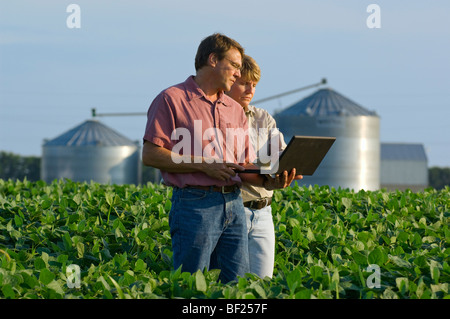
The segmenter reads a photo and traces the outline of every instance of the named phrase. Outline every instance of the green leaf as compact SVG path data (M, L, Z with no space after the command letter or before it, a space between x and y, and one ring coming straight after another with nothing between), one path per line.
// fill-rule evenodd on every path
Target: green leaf
M316 239L314 234L310 227L308 227L307 232L307 239L311 242L315 241Z
M79 206L81 205L83 201L82 197L80 193L76 194L73 198L73 201Z
M298 219L293 218L289 218L289 223L292 228L298 228L300 225L300 223Z
M23 225L23 220L17 213L14 217L14 221L16 226L19 227Z
M320 281L322 279L323 273L323 268L319 266L312 266L310 269L310 273L314 281Z
M422 244L422 237L416 232L410 235L410 241L412 245L416 247L420 247Z
M86 226L86 220L81 220L79 223L77 228L78 232L83 232L85 230Z
M340 276L338 271L334 271L332 276L332 280L331 281L334 285L339 284L340 280Z
M12 284L5 284L7 285L3 285L1 289L4 297L5 298L15 299L15 294L13 289L11 285Z
M404 277L399 277L395 279L396 283L396 285L398 289L401 294L405 294L408 290L409 286L409 282L408 278Z
M247 292L242 295L242 299L256 299L256 296L251 292Z
M54 201L50 199L47 199L43 200L41 204L41 208L44 210L46 210L52 206L53 202Z
M409 235L408 237L408 233L402 230L398 233L397 238L397 240L400 242L405 242L403 243L407 242Z
M27 271L23 271L22 273L22 277L24 281L25 284L32 289L33 289L37 286L39 286L38 278L30 271L28 274Z
M46 268L47 266L43 259L41 257L37 257L34 261L34 267L36 270L40 270Z
M383 293L382 298L385 299L399 299L398 295L390 288L387 288Z
M83 243L81 242L77 242L76 247L78 255L78 258L83 258L85 249L84 247L85 247Z
M251 286L261 298L266 299L267 297L267 296L263 288L258 282L254 282Z
M287 275L286 279L288 286L289 290L292 292L294 292L301 280L301 274L300 270L296 268Z
M369 264L375 264L379 266L383 265L388 259L388 257L387 255L381 247L378 247L371 252L369 253L368 260Z
M105 198L107 203L111 206L115 205L114 204L114 196L115 194L110 192L106 192L108 193L105 193Z
M359 265L366 265L367 263L367 256L366 256L359 252L355 252L351 255L353 256L353 260Z
M107 291L111 290L111 287L110 286L103 276L100 276L97 280L97 282L101 282L105 290L106 289Z
M63 264L63 265L67 263L68 259L68 255L62 254L58 256L57 259L58 262Z
M61 295L64 295L64 292L62 288L60 283L58 281L54 280L47 284L47 287L53 290L57 293Z
M238 280L238 288L241 290L245 290L247 287L248 282L247 281L245 278L241 277Z
M434 280L434 283L437 284L439 283L440 273L440 271L436 262L433 261L430 265L430 269L431 279Z
M311 299L312 291L311 289L303 288L302 289L298 291L295 295L295 298L298 299Z
M66 231L62 237L64 246L66 250L70 250L72 247L72 240L70 234L67 232Z
M346 210L349 210L352 206L352 199L350 198L342 198L342 203L346 208Z
M409 262L397 256L389 255L388 254L389 259L393 261L396 265L402 268L410 268L413 266Z
M206 292L207 288L205 277L201 271L199 269L195 274L195 281L197 291Z
M419 256L418 256L414 259L413 263L418 266L421 267L425 267L427 264L426 257L422 255Z
M135 263L135 267L134 270L137 271L145 271L147 267L147 265L142 259L138 259Z
M54 274L49 270L46 268L42 268L44 269L41 269L39 277L39 281L45 285L47 285L55 279L55 274Z
M125 297L123 292L119 284L109 275L108 276L108 277L115 287L119 296L119 299L125 299Z

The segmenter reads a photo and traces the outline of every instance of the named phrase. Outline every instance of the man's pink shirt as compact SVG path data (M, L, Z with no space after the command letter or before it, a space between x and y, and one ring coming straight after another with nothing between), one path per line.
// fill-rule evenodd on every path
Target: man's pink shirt
M249 142L247 120L242 107L234 100L222 92L219 94L219 98L214 102L210 101L194 80L192 75L184 82L173 86L161 92L153 101L148 111L146 128L144 136L144 140L165 148L172 150L177 143L181 143L188 131L191 138L190 145L191 155L212 155L213 158L235 163L253 162L255 158L255 153ZM169 173L161 170L162 177L167 185L182 187L189 185L211 186L212 185L221 186L237 184L241 185L241 180L237 174L228 181L221 181L208 176L204 172L184 173ZM227 132L237 133L240 138L233 138L232 144L227 140ZM244 145L238 145L236 140L242 139L242 134L246 135ZM184 137L172 138L172 133L176 130ZM185 155L186 148L179 149L179 144L176 148L179 153ZM222 135L223 141L219 142ZM244 149L246 154L241 154Z

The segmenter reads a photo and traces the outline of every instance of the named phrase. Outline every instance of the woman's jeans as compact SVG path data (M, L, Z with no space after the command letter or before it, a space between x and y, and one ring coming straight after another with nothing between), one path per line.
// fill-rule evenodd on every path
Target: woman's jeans
M219 279L226 283L237 279L237 275L242 277L249 272L248 245L248 240L245 211L239 189L231 193L224 193L193 188L181 188L173 187L172 206L169 216L169 222L172 241L174 269L178 269L182 265L182 270L193 273L199 270L221 269Z
M247 215L248 238L249 252L250 272L262 278L267 276L272 278L274 266L275 250L275 236L271 205L269 205L261 209L255 210L245 207L246 217Z

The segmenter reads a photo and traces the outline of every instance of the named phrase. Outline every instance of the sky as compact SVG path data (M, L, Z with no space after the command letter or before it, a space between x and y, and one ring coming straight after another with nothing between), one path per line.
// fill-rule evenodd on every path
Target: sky
M215 32L220 32L238 41L262 68L262 77L256 89L254 101L320 82L322 78L327 78L327 86L380 116L380 142L419 143L424 145L429 166L450 167L450 49L450 0L420 1L362 0L233 0L220 2L203 0L108 0L0 0L0 150L27 156L41 156L44 139L52 139L91 118L91 109L96 107L97 113L147 112L150 103L161 90L183 81L189 76L195 74L194 59L197 48L202 39ZM147 117L140 116L96 118L132 140L142 141ZM318 88L313 88L256 105L273 114L315 92ZM76 4L79 10L72 10L71 4ZM371 9L370 4L377 4L377 10Z

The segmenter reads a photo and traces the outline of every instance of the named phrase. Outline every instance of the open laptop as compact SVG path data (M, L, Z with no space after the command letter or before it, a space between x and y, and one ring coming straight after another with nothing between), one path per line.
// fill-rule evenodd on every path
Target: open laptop
M280 174L286 170L289 172L294 168L296 168L296 174L308 176L314 173L324 158L335 141L337 137L305 136L293 136L276 163L271 163L267 166L261 166L257 169L247 169L241 173L275 174Z

